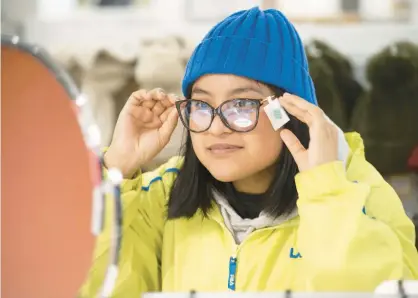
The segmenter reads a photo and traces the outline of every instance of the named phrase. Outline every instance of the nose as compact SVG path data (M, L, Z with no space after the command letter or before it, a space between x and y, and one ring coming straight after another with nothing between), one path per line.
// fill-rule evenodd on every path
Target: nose
M222 121L219 115L216 115L214 118L212 123L208 131L211 134L215 136L219 136L226 133L230 133L232 132Z

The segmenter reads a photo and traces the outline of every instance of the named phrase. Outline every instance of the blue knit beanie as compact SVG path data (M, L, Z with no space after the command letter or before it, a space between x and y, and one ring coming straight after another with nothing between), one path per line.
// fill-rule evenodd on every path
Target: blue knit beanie
M274 9L262 11L257 7L248 10L236 12L219 23L208 33L194 51L187 65L182 85L184 96L188 93L189 89L198 78L207 74L231 74L248 78L273 85L317 105L314 86L308 71L308 63L302 42L294 27L282 13Z

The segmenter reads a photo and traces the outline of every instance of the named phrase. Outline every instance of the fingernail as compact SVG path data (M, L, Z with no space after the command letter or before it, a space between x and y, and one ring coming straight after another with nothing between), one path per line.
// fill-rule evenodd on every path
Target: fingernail
M170 93L169 96L175 99L175 101L181 100L179 99L181 98L177 95L173 93Z

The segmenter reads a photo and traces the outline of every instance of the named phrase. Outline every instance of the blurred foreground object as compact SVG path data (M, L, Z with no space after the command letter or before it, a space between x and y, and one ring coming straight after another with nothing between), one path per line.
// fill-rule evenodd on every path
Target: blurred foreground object
M48 55L40 48L21 42L18 37L2 36L2 116L2 293L3 298L28 297L38 298L57 297L75 297L90 267L94 243L94 237L91 231L92 221L92 194L100 211L103 187L98 148L100 141L100 134L88 111L85 98L81 96L73 83L65 73L55 65ZM101 224L96 221L94 229L96 233L101 231ZM102 222L101 213L96 212L94 218Z
M352 120L352 127L361 134L365 142L365 150L367 158L384 176L399 174L408 172L408 159L413 149L418 143L418 127L417 123L418 111L418 47L415 43L399 42L385 48L370 59L367 66L367 78L371 85L371 89L365 97L358 101Z

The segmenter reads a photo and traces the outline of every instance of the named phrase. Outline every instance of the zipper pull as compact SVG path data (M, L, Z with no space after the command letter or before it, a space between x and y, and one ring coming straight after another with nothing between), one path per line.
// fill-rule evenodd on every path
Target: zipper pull
M237 257L235 256L231 256L229 262L229 270L228 285L228 289L234 291L235 291L236 279L236 273L237 261Z

